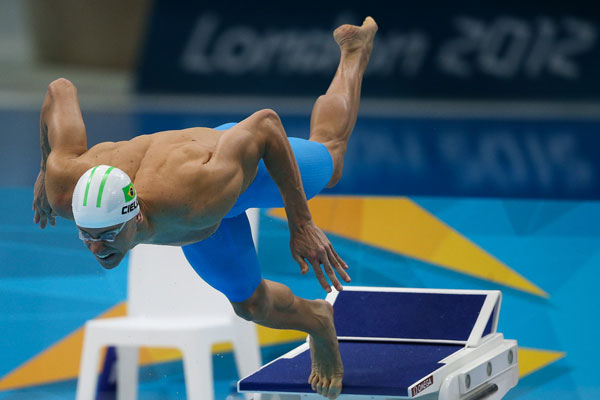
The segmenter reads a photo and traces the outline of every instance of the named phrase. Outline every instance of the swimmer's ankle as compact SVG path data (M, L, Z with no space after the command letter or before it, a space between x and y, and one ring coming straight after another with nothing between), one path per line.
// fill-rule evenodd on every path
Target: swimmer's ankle
M335 329L333 317L333 308L331 304L323 300L313 300L311 306L313 313L314 321L308 334L318 341L331 341L332 337L335 337Z

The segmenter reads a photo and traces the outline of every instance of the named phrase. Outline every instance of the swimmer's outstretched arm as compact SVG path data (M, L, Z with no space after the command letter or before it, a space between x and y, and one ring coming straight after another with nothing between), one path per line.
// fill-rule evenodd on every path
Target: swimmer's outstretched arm
M35 184L33 205L34 215L34 223L40 223L41 229L45 228L46 224L54 225L57 212L61 216L72 219L70 208L71 182L76 176L71 177L65 171L69 171L69 162L87 151L87 142L86 133L79 105L76 87L69 81L65 79L57 79L49 85L42 107L40 119L40 135L41 157L40 171ZM50 170L60 170L61 174L53 174ZM52 179L61 176L60 180ZM58 210L54 209L58 205Z
M216 163L231 163L238 168L241 161L246 183L252 179L256 170L259 160L263 159L268 171L279 188L285 207L290 229L290 245L292 256L299 265L303 274L308 272L309 268L307 261L311 264L318 280L323 288L329 292L331 289L325 277L325 273L338 291L343 289L336 276L335 271L347 282L351 280L346 271L347 266L334 249L327 237L314 223L307 204L299 169L284 129L277 114L271 110L261 110L224 133L217 146L212 161Z

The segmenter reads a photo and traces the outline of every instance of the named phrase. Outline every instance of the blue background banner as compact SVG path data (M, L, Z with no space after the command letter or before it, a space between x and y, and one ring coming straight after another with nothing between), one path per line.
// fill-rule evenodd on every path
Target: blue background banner
M340 55L332 36L333 29L343 23L360 24L365 16L372 15L380 26L370 64L365 76L363 95L385 97L520 99L599 99L600 87L596 72L600 69L599 32L600 9L591 2L567 2L549 1L542 3L513 1L479 4L463 0L447 3L429 1L407 4L399 2L366 3L356 1L306 2L286 4L285 9L276 1L261 2L261 8L250 2L246 3L225 1L210 4L173 2L158 0L149 26L138 75L138 89L142 92L174 92L187 93L285 95L316 95L324 91L335 71Z
M353 145L349 146L344 179L334 189L334 193L352 193L390 195L412 194L417 195L520 198L552 198L557 199L600 198L600 164L597 154L600 138L597 134L600 127L599 121L453 118L447 119L408 119L362 118L357 124Z
M369 117L365 116L358 119L347 153L343 177L336 187L324 192L330 194L391 195L413 195L459 197L482 197L599 200L600 196L600 160L597 155L600 147L600 119L515 118L419 118ZM84 117L88 126L88 142L91 146L103 140L121 140L162 130L181 129L197 126L217 126L223 123L242 120L248 116L239 114L201 115L190 113L173 113L165 114L141 111L132 113L85 112ZM10 147L19 150L7 152L0 165L6 171L11 171L3 177L4 185L17 186L33 183L40 165L36 162L23 163L23 159L39 159L39 145L35 136L13 136ZM0 112L8 127L37 129L37 112ZM309 138L309 117L283 115L282 120L288 136Z

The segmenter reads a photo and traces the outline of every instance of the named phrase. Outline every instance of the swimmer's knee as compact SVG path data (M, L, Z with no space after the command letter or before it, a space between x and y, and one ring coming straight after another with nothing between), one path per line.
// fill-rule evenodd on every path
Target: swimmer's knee
M241 318L247 321L253 321L253 313L251 307L250 307L243 302L231 302L232 305L236 315Z
M267 299L265 295L265 289L262 282L248 299L240 302L231 302L234 310L237 316L248 321L255 321L264 319L268 310Z
M338 142L329 142L323 143L329 152L331 156L333 164L333 171L330 180L326 186L326 188L331 188L335 186L341 178L343 173L344 164L344 160L347 147L345 141L344 143Z
M265 304L258 301L252 301L248 300L241 302L231 302L236 315L243 319L247 321L254 322L262 320L265 314L266 307Z
M343 173L343 158L342 160L335 164L333 173L331 178L329 182L326 186L326 188L331 188L335 186L341 178Z

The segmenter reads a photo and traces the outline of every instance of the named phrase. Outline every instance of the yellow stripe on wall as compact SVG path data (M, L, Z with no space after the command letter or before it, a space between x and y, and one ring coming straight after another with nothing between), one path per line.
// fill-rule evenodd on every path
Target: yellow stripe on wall
M524 377L533 373L565 357L566 353L562 352L538 349L524 348L518 348L519 370L519 376Z

